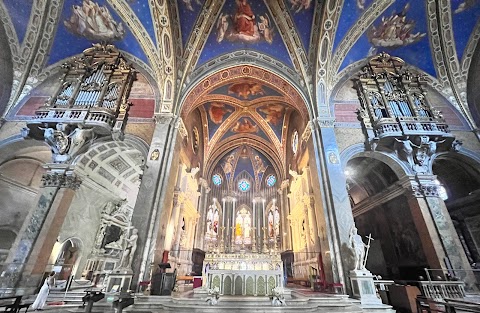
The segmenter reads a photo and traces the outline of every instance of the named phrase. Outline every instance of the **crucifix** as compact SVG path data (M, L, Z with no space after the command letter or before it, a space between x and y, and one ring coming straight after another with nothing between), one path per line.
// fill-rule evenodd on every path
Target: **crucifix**
M366 264L367 260L370 247L371 243L371 241L375 241L374 240L371 236L371 232L366 238L368 239L368 242L366 246L365 259L364 257L363 268L365 269Z

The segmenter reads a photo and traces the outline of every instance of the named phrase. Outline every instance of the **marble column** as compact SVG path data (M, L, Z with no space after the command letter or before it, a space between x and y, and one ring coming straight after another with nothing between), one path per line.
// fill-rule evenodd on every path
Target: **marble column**
M8 281L9 286L1 286L4 287L20 287L33 292L38 285L45 271L52 270L47 268L48 261L54 245L62 227L66 215L75 194L75 190L79 188L81 181L72 171L64 168L51 169L43 176L42 180L43 184L37 197L37 203L36 207L32 209L25 220L20 233L16 238L6 262L10 264L6 268L6 275L10 277Z
M348 278L349 271L354 268L354 261L353 254L348 244L350 232L354 224L352 211L346 187L346 179L340 162L339 153L334 130L334 119L314 119L309 123L312 128L311 138L312 137L318 175L318 179L322 196L321 200L326 223L325 231L329 246L328 249L330 252L326 257L330 256L330 260L332 267L332 275L335 283L342 283L347 293L351 293L350 291L351 287ZM327 250L327 246L322 248Z
M138 229L138 248L134 257L132 267L134 274L132 287L140 281L149 280L151 267L155 269L157 264L161 262L163 257L164 247L157 247L157 242L161 243L165 241L165 233L168 220L168 216L164 216L165 210L170 209L175 185L175 172L178 166L174 161L175 148L179 141L178 130L179 119L171 114L162 114L155 117L156 124L139 191L132 218L132 225Z
M281 222L280 235L282 244L281 247L282 251L292 250L292 236L289 222L287 218L289 214L289 203L287 195L288 189L289 180L285 180L281 185L278 191L281 207L281 219L280 217Z
M195 238L195 242L194 247L198 249L205 250L206 247L204 246L205 236L206 217L208 204L208 196L210 189L208 185L208 181L203 178L200 178L200 187L201 185L200 193L199 208L198 210L200 215L198 224L196 228ZM222 211L222 219L224 213ZM218 201L222 201L220 198ZM226 226L223 223L222 226ZM221 232L219 229L219 235Z
M430 268L443 269L445 273L450 269L458 277L465 281L467 289L475 288L475 278L473 274L467 257L463 249L459 238L444 202L440 197L438 190L439 186L435 182L436 176L432 175L423 175L417 174L416 179L409 182L412 193L409 202L410 207L422 244Z

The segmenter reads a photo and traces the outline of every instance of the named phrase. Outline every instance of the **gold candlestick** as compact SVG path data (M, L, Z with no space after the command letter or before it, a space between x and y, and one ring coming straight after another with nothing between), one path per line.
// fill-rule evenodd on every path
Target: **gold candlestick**
M263 226L265 227L262 227L264 235L263 246L262 252L265 253L269 252L268 251L267 240L267 232L266 234L267 227Z
M224 238L224 234L225 226L222 226L220 227L221 231L221 235L220 246L220 250L223 254L225 251Z
M257 228L253 227L252 240L252 252L256 253L257 252L256 239L256 229Z

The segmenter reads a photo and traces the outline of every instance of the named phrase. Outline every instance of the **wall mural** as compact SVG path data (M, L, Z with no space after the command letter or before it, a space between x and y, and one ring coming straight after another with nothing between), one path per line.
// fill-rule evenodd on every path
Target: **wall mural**
M134 36L115 11L105 0L65 0L48 61L47 65L51 65L66 58L80 53L84 50L92 46L92 44L101 41L113 42L117 48L132 54L148 64L149 62L143 50Z
M253 121L251 118L244 117L239 120L236 123L230 130L234 133L257 133L259 129L257 125Z
M240 82L222 86L210 92L213 95L217 94L224 95L228 95L233 97L239 100L254 100L259 98L263 96L276 96L281 97L281 94L273 89L261 84L257 83L253 83L248 81L243 81L245 82Z
M381 16L379 16L353 46L346 56L339 70L341 70L358 60L371 56L383 51L402 58L408 63L420 68L432 76L436 76L435 69L430 53L420 54L417 51L431 51L427 33L427 25L425 20L426 12L425 4L423 1L415 2L415 9L410 10L411 4L411 0L398 0L393 3ZM342 15L342 19L347 17Z
M243 0L227 0L208 38L198 61L198 66L220 55L240 49L252 49L272 56L282 61L288 66L293 67L285 46L276 28L275 23L269 11L263 1ZM182 22L187 16L187 12L183 12Z

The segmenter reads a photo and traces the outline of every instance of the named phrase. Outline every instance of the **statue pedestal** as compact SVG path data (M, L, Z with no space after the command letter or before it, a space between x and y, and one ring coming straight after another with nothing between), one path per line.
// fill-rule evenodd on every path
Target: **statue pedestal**
M117 292L124 291L124 292L129 291L133 275L133 271L131 269L123 268L119 268L112 271L108 278L106 286L107 287L106 292Z
M382 305L381 299L377 296L372 273L365 269L363 270L354 270L350 271L350 278L352 286L353 297L360 299L362 307L366 305Z

